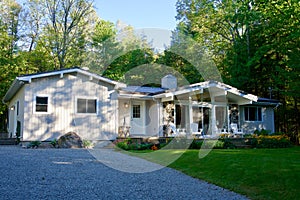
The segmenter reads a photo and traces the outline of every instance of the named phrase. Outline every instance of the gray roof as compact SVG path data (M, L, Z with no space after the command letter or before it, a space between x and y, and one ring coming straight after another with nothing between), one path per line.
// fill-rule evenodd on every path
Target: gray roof
M141 93L151 95L162 93L166 91L166 89L161 88L157 87L153 87L137 86L127 86L126 88L122 88L122 91L132 93Z

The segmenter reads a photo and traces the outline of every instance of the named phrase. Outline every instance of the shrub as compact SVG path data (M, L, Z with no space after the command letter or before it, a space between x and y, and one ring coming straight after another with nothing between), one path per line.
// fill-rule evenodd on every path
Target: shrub
M27 146L27 148L36 148L42 143L39 141L34 141L30 142Z
M124 150L141 150L152 149L150 148L154 145L150 143L139 143L137 142L133 143L131 138L128 138L124 140L117 140L114 142L117 147Z
M226 138L222 140L224 143L223 148L226 149L235 149L236 147L231 141L233 140L229 138Z
M260 135L264 135L265 136L270 135L271 131L269 130L262 129L259 131L260 130L256 130L255 129L254 134L259 136Z
M231 134L227 133L223 133L219 135L219 138L230 138L231 136Z
M216 149L223 149L225 144L225 142L221 140L218 140L215 144L213 148Z
M286 148L291 146L292 144L290 141L289 137L288 137L285 135L261 135L254 137L251 142L252 147L261 148Z
M92 142L88 140L83 140L83 147L86 148L93 148L93 146L94 146Z
M203 140L193 140L193 141L189 147L189 149L200 149L203 143Z
M58 144L57 140L55 139L51 141L50 144L55 148Z

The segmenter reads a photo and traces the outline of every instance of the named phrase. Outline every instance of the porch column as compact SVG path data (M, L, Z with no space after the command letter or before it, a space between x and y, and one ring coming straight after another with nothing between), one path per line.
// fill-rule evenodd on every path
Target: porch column
M229 134L230 130L230 114L229 105L226 106L227 112L227 131Z
M193 122L193 109L191 100L189 100L189 119L188 120L189 124L188 122L189 126L187 127L185 128L187 128L187 132L190 134L192 134L191 126Z
M211 134L214 135L216 134L216 114L215 110L216 111L214 102L213 101L211 112Z
M215 100L215 96L211 96L212 107L211 112L211 133L212 135L216 135L217 131L217 127L216 120L217 120L216 115L216 109Z
M162 112L163 108L161 102L158 100L156 100L157 112L158 121L157 132L157 136L160 137L160 132L162 131L163 133L162 123L163 125L162 119L162 115L163 117Z

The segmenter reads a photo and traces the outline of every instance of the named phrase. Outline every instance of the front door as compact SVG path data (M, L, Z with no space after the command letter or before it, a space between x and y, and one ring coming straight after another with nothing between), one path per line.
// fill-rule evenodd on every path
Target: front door
M132 101L131 106L131 123L130 134L135 135L144 135L145 133L145 102L141 101Z

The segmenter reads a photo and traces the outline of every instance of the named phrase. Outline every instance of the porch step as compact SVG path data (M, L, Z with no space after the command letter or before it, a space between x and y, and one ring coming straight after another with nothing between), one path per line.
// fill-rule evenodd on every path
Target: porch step
M0 145L16 145L16 139L14 138L8 138L4 139L0 139Z
M8 133L4 132L0 132L0 139L7 139L8 137Z
M245 144L245 138L231 138L229 141L237 148L251 148L251 145Z

